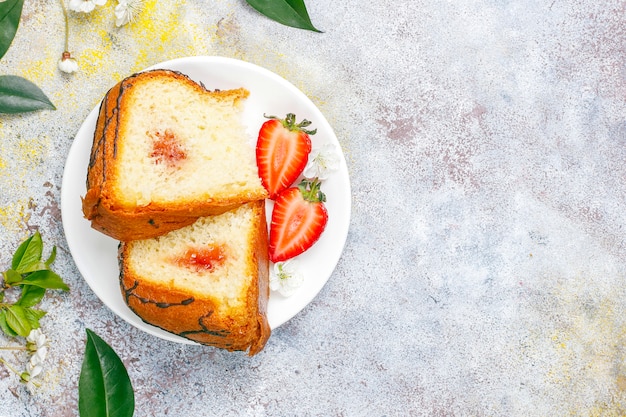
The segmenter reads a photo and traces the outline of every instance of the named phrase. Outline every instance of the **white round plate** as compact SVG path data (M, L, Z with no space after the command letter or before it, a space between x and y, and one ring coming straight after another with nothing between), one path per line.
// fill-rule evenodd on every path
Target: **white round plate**
M313 247L297 258L305 279L303 285L291 297L284 297L276 292L271 292L268 307L268 321L273 330L290 319L310 303L326 283L336 266L344 247L349 227L351 208L350 184L344 157L337 139L331 127L323 115L307 96L286 80L264 68L243 61L221 57L200 56L169 60L146 69L165 68L182 72L209 89L227 89L243 87L251 92L245 103L243 120L253 146L260 127L265 120L264 114L283 117L288 113L295 113L299 121L305 118L312 122L311 128L317 128L317 133L311 137L314 148L327 143L335 144L341 160L340 169L323 182L322 189L326 195L329 220L324 233ZM80 272L90 287L109 309L132 325L150 334L172 341L183 343L196 343L145 323L126 306L119 285L119 270L117 256L118 241L92 229L89 222L83 217L81 199L86 193L86 174L99 105L89 113L76 135L65 165L61 194L61 203L63 226L70 251ZM272 203L268 201L268 225Z

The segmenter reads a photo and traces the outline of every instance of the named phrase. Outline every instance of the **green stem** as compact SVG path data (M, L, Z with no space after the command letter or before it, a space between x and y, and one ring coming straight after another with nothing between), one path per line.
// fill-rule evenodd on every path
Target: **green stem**
M0 350L28 350L26 347L22 346L2 346L1 348L0 346Z
M7 362L2 358L0 358L0 363L4 364L7 368L16 374L16 375L20 376L22 375Z
M65 25L65 35L64 52L69 52L69 21L66 6L65 8L64 0L59 0L63 13Z

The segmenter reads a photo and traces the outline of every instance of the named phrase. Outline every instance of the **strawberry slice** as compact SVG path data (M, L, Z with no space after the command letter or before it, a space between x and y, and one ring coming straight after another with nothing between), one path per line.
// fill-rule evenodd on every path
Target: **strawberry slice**
M279 193L292 185L303 171L308 161L308 156L311 150L311 141L309 135L315 134L316 130L306 130L311 122L305 119L301 123L296 123L296 116L292 113L288 113L284 119L280 119L274 116L265 116L270 119L261 126L256 147L256 160L258 168L259 176L271 199L275 199Z
M324 203L326 198L320 189L320 182L317 178L313 180L304 180L296 187L289 188L280 193L275 201L270 225L269 238L269 254L271 262L281 262L299 255L311 247L319 238L324 230L328 220L328 214Z

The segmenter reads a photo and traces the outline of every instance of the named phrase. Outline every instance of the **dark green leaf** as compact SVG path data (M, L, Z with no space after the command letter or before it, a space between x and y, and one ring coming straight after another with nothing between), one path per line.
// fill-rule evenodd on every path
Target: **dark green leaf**
M23 285L22 292L20 297L16 304L17 304L23 307L31 307L37 304L41 301L45 294L46 289L37 286L29 285Z
M29 334L32 329L32 327L28 319L24 310L21 306L15 304L10 306L6 310L6 322L8 326L16 333L21 336L25 337Z
M1 309L0 312L0 329L7 335L13 337L17 336L17 333L10 328L7 323L7 313L6 309Z
M12 269L9 269L3 273L5 283L8 285L12 286L22 281L22 277L19 273Z
M0 78L0 113L20 113L46 109L55 109L55 107L41 89L31 82L22 77L11 75L2 75Z
M24 314L26 319L32 328L39 328L39 319L41 319L46 313L45 311L29 308L24 308Z
M246 0L248 4L262 14L271 19L287 26L319 32L322 32L314 27L310 19L305 5L304 0Z
M56 246L53 246L51 253L48 259L46 260L45 265L48 269L49 268L56 258L56 253L57 251Z
M4 56L8 50L16 34L21 17L24 0L6 0L0 4L0 58Z
M79 417L129 417L133 415L135 405L133 389L127 371L119 357L110 346L91 330L87 329L87 339L84 357L79 378Z
M38 270L26 276L23 280L24 284L32 285L47 289L58 289L60 290L69 291L69 287L63 281L59 275L54 272L50 270Z
M20 244L13 257L12 262L12 268L19 273L22 273L34 270L39 264L42 256L43 246L41 236L38 231Z

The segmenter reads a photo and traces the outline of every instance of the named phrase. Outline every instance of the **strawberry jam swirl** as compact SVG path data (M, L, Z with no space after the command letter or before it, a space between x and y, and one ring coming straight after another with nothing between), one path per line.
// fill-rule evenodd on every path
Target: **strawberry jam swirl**
M211 272L224 264L226 257L225 251L222 246L214 245L211 245L199 248L190 248L180 257L176 259L176 263L180 266L190 269L196 272L202 272L206 271Z
M153 139L152 146L152 151L149 156L154 159L156 164L165 164L169 167L175 167L179 162L187 157L185 150L172 130L167 129L163 132L160 131L148 132L148 135Z

